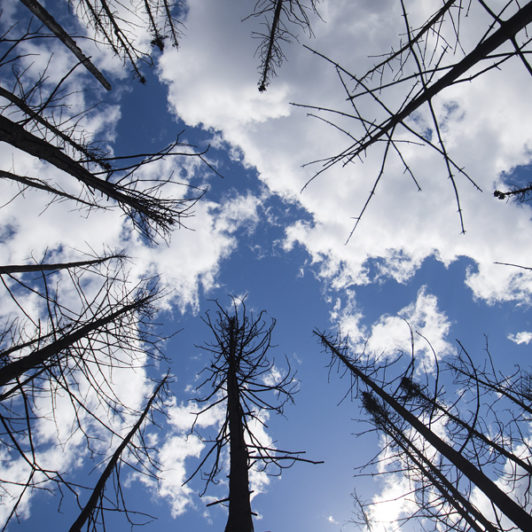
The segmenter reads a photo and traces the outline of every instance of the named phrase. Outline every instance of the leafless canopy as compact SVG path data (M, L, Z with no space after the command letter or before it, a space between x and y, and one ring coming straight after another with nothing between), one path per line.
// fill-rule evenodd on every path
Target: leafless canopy
M0 87L0 139L30 156L45 162L53 169L62 171L68 178L55 182L46 177L22 175L13 168L4 167L0 172L0 179L18 183L21 193L27 190L36 189L49 193L52 199L75 201L80 208L107 209L117 204L141 233L149 239L168 236L171 229L182 224L203 192L180 182L172 176L153 176L153 171L148 174L145 170L167 157L198 158L204 161L204 153L181 141L178 135L175 141L159 151L115 156L104 142L98 142L85 127L92 114L92 108L73 111L70 107L73 85L69 82L79 62L56 83L50 83L48 65L35 79L35 73L22 68L21 61L27 54L26 43L46 37L30 23L24 28L19 24L9 29L0 38L0 71L3 81Z
M297 461L319 463L302 457L303 451L288 451L270 447L261 442L252 425L257 423L266 427L264 413L271 412L283 414L285 405L292 401L297 385L289 364L282 374L276 375L277 366L267 356L276 320L266 323L264 311L255 316L247 310L244 301L233 299L232 308L227 311L216 301L217 311L214 319L208 312L203 319L215 338L213 342L204 344L200 347L212 355L211 363L202 370L206 376L197 389L210 388L204 396L196 400L199 405L207 404L196 414L197 418L220 404L226 405L226 415L214 440L198 466L186 482L191 480L210 461L211 465L204 477L206 482L203 494L220 473L222 466L221 459L224 448L230 446L229 498L218 502L229 501L229 516L226 532L246 532L252 530L251 511L249 496L248 470L253 467L279 475L283 469L290 467Z
M349 238L353 235L386 171L387 163L394 153L419 190L420 186L401 147L403 142L416 143L430 147L440 155L453 190L459 218L461 231L466 231L459 194L459 176L478 188L474 181L453 157L447 148L442 126L445 117L438 115L434 105L435 98L450 86L473 81L492 69L502 69L509 60L521 62L525 70L532 75L532 68L528 58L531 51L528 27L532 20L532 3L528 2L524 5L514 0L505 3L499 11L482 0L446 0L431 17L419 25L411 20L415 14L409 13L407 0L400 1L404 29L402 42L367 72L359 74L317 51L310 50L325 60L335 69L350 109L334 109L324 105L296 105L308 109L310 113L344 133L348 139L347 146L334 155L310 164L320 164L319 168L307 184L335 165L345 166L365 156L367 151L382 145L380 169L369 194L358 216ZM467 49L462 44L463 32L467 31L465 15L487 19L484 32L473 46ZM420 127L417 114L422 109L428 112L428 125Z
M415 504L416 511L400 518L402 523L414 519L436 523L448 530L474 530L478 531L525 530L531 527L532 461L527 414L530 410L530 398L526 398L526 378L521 387L525 392L508 392L508 380L517 379L519 373L509 378L494 370L492 365L481 371L462 346L457 360L442 366L436 362L436 374L419 378L414 357L401 366L401 357L378 363L363 354L353 355L346 343L316 332L327 352L332 356L331 367L337 367L352 377L352 390L358 395L374 429L385 436L387 446L368 463L359 468L359 475L399 474L408 480L410 491L400 496ZM458 387L450 399L441 383L440 372L459 378ZM369 521L370 510L374 503L366 503L356 497L362 521ZM479 508L473 494L474 490L487 496L491 509ZM377 464L382 473L370 472Z
M131 522L139 512L129 512L125 505L119 473L121 464L129 465L136 471L153 476L157 475L157 465L152 458L152 451L143 439L141 427L163 385L159 385L142 413L132 406L116 386L117 380L127 372L145 371L151 361L162 359L160 339L151 326L157 295L155 283L149 282L137 287L130 287L124 282L120 254L104 258L68 263L50 263L15 265L0 268L0 274L6 293L20 310L18 319L9 318L0 324L0 439L4 452L13 465L13 470L4 469L2 481L3 504L12 508L4 527L18 515L23 499L36 490L57 491L63 496L70 493L81 509L85 495L93 489L79 485L57 467L49 465L50 439L42 434L43 428L57 440L57 445L78 446L82 452L105 461L107 449L101 442L121 442L106 469L107 474L98 484L83 515L93 531L104 524L103 509L123 510ZM115 497L104 496L105 480L115 474ZM130 429L129 420L138 416L137 423Z
M141 62L151 63L150 50L145 48L145 43L139 43L136 34L143 30L147 20L151 37L151 45L163 50L166 39L170 38L173 46L178 47L178 22L175 17L177 3L169 0L143 0L141 11L134 2L121 2L114 0L70 0L69 2L83 21L92 28L99 42L111 48L115 54L123 59L124 63L129 65L140 81L144 83L145 79L141 71ZM83 52L69 32L62 27L50 12L36 0L20 0L57 38L63 42L88 70L107 90L111 89L110 83Z

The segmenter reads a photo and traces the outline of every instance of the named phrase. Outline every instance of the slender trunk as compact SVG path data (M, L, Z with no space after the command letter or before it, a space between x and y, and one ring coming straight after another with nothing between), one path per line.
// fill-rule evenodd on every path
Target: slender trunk
M87 157L87 159L99 165L106 170L110 170L109 164L102 162L85 146L76 141L70 135L66 134L57 127L38 112L31 108L25 101L3 87L0 87L0 96L4 97L14 104L29 117L38 122L49 130L59 138Z
M277 29L279 24L282 7L284 0L276 0L276 5L268 39L268 47L262 70L261 81L259 87L259 92L265 92L269 74L271 70L271 65L273 58Z
M110 84L103 75L77 45L73 39L44 7L35 0L21 0L22 3L44 24L63 42L86 68L101 84L106 90L111 90Z
M425 455L409 438L405 436L401 429L397 427L389 417L387 412L373 399L379 410L380 418L384 421L381 423L377 422L377 426L387 433L394 441L401 450L405 453L421 472L441 494L444 498L471 527L474 530L478 532L496 532L495 528L462 494L447 478Z
M502 456L513 462L523 469L530 475L532 475L532 465L529 464L497 443L493 441L457 416L453 414L447 409L435 400L429 397L420 389L416 388L415 394L416 393L428 404L441 411L450 419L468 432L468 433L495 450Z
M129 312L139 309L150 299L150 295L146 297L124 306L106 316L100 318L80 327L72 332L66 334L61 338L42 348L36 350L24 357L9 363L0 369L0 386L4 386L11 381L21 377L24 373L36 367L45 362L51 357L58 354L72 345L76 342L86 337L91 333L103 327Z
M123 440L115 451L95 486L87 503L74 523L70 528L70 532L79 532L87 520L90 519L97 507L98 501L103 500L105 485L109 477L119 462L120 456L131 440L134 435L139 429L150 410L152 404L164 384L168 378L167 374L156 388L146 405L141 415L133 427Z
M352 158L365 151L368 147L376 142L403 121L422 105L430 100L442 90L450 86L462 75L504 43L510 40L520 31L532 22L532 2L529 2L506 21L502 22L499 28L489 37L483 41L471 52L455 65L444 75L410 102L401 110L392 116L385 123L375 127L376 131L368 139L358 146Z
M33 156L44 160L75 178L93 191L98 191L110 198L115 200L124 207L126 211L132 210L158 222L158 216L170 225L173 221L170 219L164 220L164 216L157 212L157 206L149 206L149 197L143 198L141 194L134 191L129 191L110 182L98 178L85 168L56 147L30 133L18 124L0 115L0 141L5 142Z
M27 176L21 176L4 170L0 170L0 178L7 179L20 183L25 187L29 187L48 192L57 196L75 201L91 207L98 207L97 203L92 203L81 199L81 198L74 196L54 187L39 179Z
M445 457L476 485L508 518L523 530L532 530L532 517L519 504L514 501L483 473L423 424L420 420L404 407L353 364L324 336L318 334L323 342L355 376L359 378L406 421L441 454Z
M237 378L238 363L236 331L233 323L231 322L229 359L227 379L227 405L229 422L230 452L229 495L229 511L228 520L224 532L253 532L253 527L249 488L248 467L248 451L244 439L243 415L239 395L239 386Z
M486 379L483 379L467 371L462 369L455 365L451 365L451 369L455 372L465 376L467 379L477 381L480 385L505 397L516 404L529 414L532 414L532 408L517 397L500 383L499 382L493 383Z
M83 267L100 264L108 260L117 258L124 258L124 255L112 255L106 257L84 261L78 261L63 263L42 264L12 265L0 266L0 275L5 274L34 272L55 271L78 267Z

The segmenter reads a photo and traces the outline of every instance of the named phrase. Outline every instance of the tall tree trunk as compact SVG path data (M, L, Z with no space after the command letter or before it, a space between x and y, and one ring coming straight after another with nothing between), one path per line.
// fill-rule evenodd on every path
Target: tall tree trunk
M100 500L100 510L103 512L103 506L101 506L101 500L103 502L105 486L107 481L114 469L118 466L121 455L128 445L136 432L139 430L143 422L150 410L153 402L161 389L168 379L168 373L157 386L136 423L124 438L114 453L101 475L95 486L87 503L70 529L70 532L80 532L83 526L87 520L94 520L93 516L98 510Z
M56 271L80 267L86 267L99 264L112 259L121 259L126 257L123 255L118 254L116 255L110 255L105 257L83 261L78 261L62 263L42 263L36 264L10 265L0 266L0 275L6 274L35 272Z
M121 307L117 310L77 328L72 332L64 334L64 336L44 347L36 350L28 355L10 362L0 369L0 386L3 386L16 379L22 377L23 374L31 369L39 366L53 356L58 354L80 340L124 315L128 313L139 309L152 298L148 296L129 304ZM13 351L12 348L0 354L4 355L8 352Z
M421 449L416 446L391 419L383 405L378 404L371 394L366 392L370 399L364 401L366 408L374 417L376 425L391 437L399 448L405 453L421 472L440 493L443 497L469 525L475 532L498 532L495 528L462 494L447 478L440 469L429 460ZM374 410L377 410L378 418L374 414Z
M243 415L239 395L239 386L237 378L238 365L237 342L235 324L233 321L230 325L229 367L227 377L227 404L229 423L230 445L229 501L229 514L225 532L254 532L250 500L248 469L248 451L244 439Z
M111 90L111 86L104 76L81 50L72 38L45 8L35 0L20 0L24 5L38 18L63 42L87 69L101 84L106 90Z
M466 430L469 436L473 436L488 446L493 448L499 455L503 456L525 470L530 475L532 475L532 465L528 463L508 450L489 438L484 434L480 432L473 426L467 423L457 416L456 416L436 400L431 398L424 393L422 389L409 379L403 379L401 386L408 391L415 394L428 404L444 413L450 419L459 426Z

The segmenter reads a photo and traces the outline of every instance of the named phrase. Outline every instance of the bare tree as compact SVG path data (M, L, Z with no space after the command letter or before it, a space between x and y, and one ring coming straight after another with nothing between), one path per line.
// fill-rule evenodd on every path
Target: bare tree
M284 46L290 42L297 39L297 30L303 30L312 36L311 19L313 15L318 16L317 5L317 0L310 0L306 2L299 0L257 0L253 12L244 19L257 18L264 19L262 23L265 31L255 32L251 35L260 41L257 51L260 60L258 85L260 93L266 90L271 80L276 74L276 70L285 60Z
M419 26L411 20L406 1L401 0L401 13L404 24L404 41L364 74L358 74L319 52L311 50L330 64L335 70L350 106L348 110L319 106L298 104L345 134L349 144L337 154L315 162L321 166L307 184L334 165L347 165L364 156L369 149L383 143L381 166L370 193L357 217L349 238L353 235L386 171L388 160L395 154L418 189L419 185L401 148L401 143L408 142L425 145L436 151L442 159L455 196L461 231L465 231L457 177L461 176L480 190L474 181L452 156L447 148L442 130L442 117L438 116L433 103L434 98L453 85L471 81L491 70L503 68L506 62L513 59L521 62L528 73L532 74L532 68L528 59L530 52L530 39L527 29L532 20L532 2L522 4L513 0L505 3L499 11L482 0L472 1L466 7L459 0L446 0L435 13ZM475 8L488 18L484 33L470 50L463 50L460 33L466 31L463 17ZM427 111L432 125L421 128L412 117L423 106ZM375 116L367 115L368 110L374 110ZM454 59L462 51L461 60ZM352 129L346 123L353 123Z
M35 0L20 0L37 18L51 30L53 34L61 40L72 52L76 57L85 67L99 82L105 89L110 90L112 86L102 73L81 50L74 40L45 8L40 3Z
M123 372L147 369L151 361L163 359L159 346L161 339L151 325L158 295L154 281L135 288L127 287L120 263L112 265L121 255L72 263L13 265L2 268L2 280L7 291L20 310L18 319L7 317L0 327L0 440L7 455L26 475L25 481L4 471L2 490L5 505L11 504L11 513L4 526L17 515L21 502L35 490L59 491L62 495L69 493L79 502L80 491L89 489L73 482L69 476L46 464L46 451L50 442L39 434L45 420L57 433L58 441L76 441L92 455L97 457L101 452L101 441L120 437L121 424L137 413L115 386L115 377ZM153 476L150 450L143 441L132 445L132 433L121 448L136 455L137 469ZM64 417L54 414L58 405L70 413L66 427ZM26 302L28 295L35 301L30 305ZM98 512L109 506L99 506ZM121 490L119 481L115 486Z
M135 33L140 28L145 28L147 21L152 38L151 44L162 50L166 39L169 38L173 46L178 47L178 29L179 23L175 17L176 6L178 3L171 0L143 0L141 9L133 2L126 3L113 0L70 0L75 9L85 23L91 27L104 44L110 46L114 53L123 58L124 63L129 65L140 81L144 83L145 79L141 71L140 61L151 63L149 51L142 49L137 41Z
M79 532L86 523L88 530L98 530L98 524L105 524L104 512L109 510L108 505L109 498L105 494L106 485L110 477L114 474L115 478L114 486L116 503L113 508L126 514L131 524L136 524L129 516L130 512L125 505L120 478L120 469L122 464L129 465L128 459L124 456L129 449L135 459L134 470L139 471L139 464L144 468L155 465L147 447L142 437L140 439L140 444L133 441L134 435L141 434L142 426L146 418L152 411L154 402L162 392L169 377L168 373L157 385L137 421L131 429L124 437L110 459L92 491L88 500L70 529L70 532ZM154 476L153 472L147 469L144 473Z
M0 39L0 70L5 76L0 92L3 99L0 120L0 140L35 158L45 161L52 167L65 173L72 180L69 191L62 185L40 177L21 175L7 168L0 169L0 178L18 183L22 190L35 189L47 191L55 199L76 201L80 206L88 209L109 208L114 202L124 211L133 224L146 238L151 239L158 235L167 236L172 228L181 225L183 219L190 215L191 209L204 192L179 182L172 175L152 177L145 172L147 166L168 157L197 157L206 162L203 156L205 152L198 152L194 147L181 142L178 134L177 139L159 151L117 156L108 153L96 139L86 140L90 136L83 123L92 108L75 111L68 108L71 75L76 71L76 65L55 84L48 83L47 67L37 76L17 67L25 52L25 42L44 37L29 26L19 31L19 25L11 28Z
M437 399L441 394L437 377L434 386L435 397L429 397L425 389L411 380L413 364L409 364L406 371L400 379L400 386L394 385L394 380L384 376L389 363L380 368L374 363L362 357L349 355L348 347L341 342L315 331L327 352L333 356L333 363L337 363L353 377L356 389L360 390L365 408L370 414L376 427L387 434L398 451L399 462L404 463L405 457L410 465L402 466L407 476L417 483L418 502L421 516L453 524L453 529L466 530L472 527L476 530L501 530L500 520L495 524L486 519L485 515L473 506L470 499L470 490L473 485L487 497L491 504L522 530L528 530L532 525L526 494L524 503L517 500L500 488L488 475L488 464L509 460L515 464L513 470L505 480L514 487L523 482L530 487L531 475L530 457L523 458L516 453L515 446L526 439L524 425L518 416L513 415L509 426L504 424L504 431L496 441L481 432L480 398L477 382L476 408L471 422L465 422ZM437 423L447 429L447 438L440 437L431 427ZM424 496L427 486L439 492L441 500ZM497 415L492 423L501 430L503 425ZM493 402L487 406L487 411L493 411ZM483 420L487 432L488 419Z
M403 431L399 424L386 406L377 400L371 392L362 392L362 401L365 409L371 415L374 424L391 438L391 444L396 446L401 455L399 460L406 461L405 471L412 478L418 473L416 493L421 512L415 517L428 516L444 523L448 529L461 529L460 520L465 521L465 530L469 527L478 532L488 531L495 532L496 528L470 502L449 479L449 471L443 471L441 463L435 465L430 457L412 441L411 437ZM426 497L427 485L436 489L441 494L441 499L436 498L432 492ZM456 514L461 518L456 520Z
M151 63L150 50L143 47L135 35L139 28L145 27L147 22L152 36L151 45L163 50L166 39L170 38L173 46L178 47L178 22L176 18L176 3L169 0L143 0L141 10L132 2L127 3L114 0L71 0L70 2L84 23L92 28L99 42L110 47L115 54L123 59L131 68L141 82L146 82L141 70L141 62ZM42 4L35 0L20 0L76 57L107 91L111 89L110 83L78 46L73 37Z
M207 312L204 320L214 336L214 342L201 345L202 349L212 354L212 362L202 370L207 375L197 389L207 387L211 390L196 402L207 405L197 413L198 417L220 404L226 404L226 416L211 446L196 469L189 478L188 483L211 460L212 464L205 476L206 480L203 494L221 471L221 459L224 448L229 445L230 462L228 498L213 503L229 502L229 511L226 532L251 532L253 528L248 472L252 466L278 474L298 461L313 463L322 463L302 458L303 451L287 451L269 447L260 441L253 429L253 422L265 425L264 412L283 413L285 405L293 400L296 384L289 363L283 375L276 378L272 371L276 366L267 357L275 321L266 324L264 311L255 316L247 311L244 301L233 299L229 312L218 303L215 319Z

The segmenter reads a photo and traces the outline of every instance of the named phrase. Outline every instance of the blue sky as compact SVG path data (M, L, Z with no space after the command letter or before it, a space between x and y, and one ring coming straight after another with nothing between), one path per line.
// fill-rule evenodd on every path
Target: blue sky
M445 134L454 155L484 188L482 193L459 181L466 231L462 236L452 193L443 165L432 152L408 146L405 150L424 190L418 192L394 160L354 237L345 243L378 169L378 151L360 163L325 173L301 193L313 170L300 165L340 151L347 143L343 135L288 104L294 101L340 108L345 102L333 70L294 42L286 50L287 59L266 94L257 93L255 44L250 38L254 23L240 23L249 8L243 0L227 6L213 0L189 4L179 48L155 55L155 66L147 71L147 84L141 85L100 47L90 48L98 65L112 78L115 89L106 95L81 73L72 87L87 86L86 101L102 100L90 116L90 126L117 154L156 149L174 140L176 132L183 131L182 140L198 146L224 177L219 177L205 167L177 159L148 171L173 172L189 182L209 189L190 219L166 241L150 247L134 234L117 211L84 215L56 203L42 213L42 196L28 194L0 210L0 224L14 228L14 236L0 242L5 263L21 262L49 247L71 258L76 250L122 248L132 257L129 267L132 280L156 273L167 295L158 318L164 332L181 331L164 345L175 381L172 386L174 423L164 424L157 445L162 454L165 442L185 441L179 419L186 419L198 373L209 361L195 346L210 340L209 331L200 318L217 300L225 306L231 296L246 296L248 307L277 319L272 355L281 365L285 355L296 372L301 389L284 417L269 419L267 433L280 448L306 450L309 458L326 461L321 465L296 464L279 478L272 477L253 502L257 532L359 530L349 523L354 508L350 494L354 488L367 500L382 494L383 484L368 478L353 479L353 470L374 455L380 443L374 434L355 436L366 428L358 401L342 401L348 382L327 370L327 361L312 329L342 331L357 348L367 341L369 351L391 353L405 350L410 335L402 317L433 343L441 360L455 355L458 338L480 364L483 359L486 335L499 370L512 372L515 364L530 369L530 345L510 340L516 333L532 331L530 272L494 264L495 260L532 266L530 206L497 201L491 193L498 185L531 181L531 132L524 119L532 111L524 83L529 81L517 62L507 65L504 75L490 74L471 85L453 87L437 101L438 112L457 108L447 116ZM362 71L371 53L389 50L398 15L385 0L378 2L321 2L324 21L315 20L314 40L301 39ZM131 506L159 517L143 530L222 530L227 515L221 506L206 510L199 479L190 483L190 491L180 492L179 475L168 471L159 487L133 481L127 492ZM23 518L8 530L59 530L73 519L72 501L65 497L58 514L59 497L41 493L30 498ZM52 173L1 144L0 152L8 167ZM95 482L96 472L86 476L93 465L70 457L61 464L77 478ZM464 47L483 29L483 13L473 10L464 30ZM190 474L197 459L185 450L174 460ZM69 64L70 56L58 46L54 50L57 65ZM119 517L109 530L129 530L129 524ZM429 8L413 1L412 9L421 19ZM206 494L223 499L226 487L221 485ZM14 310L7 306L0 314L6 320ZM419 359L424 358L423 341L419 338ZM71 110L83 103L72 97ZM22 9L5 16L26 16ZM422 110L416 120L428 120Z

